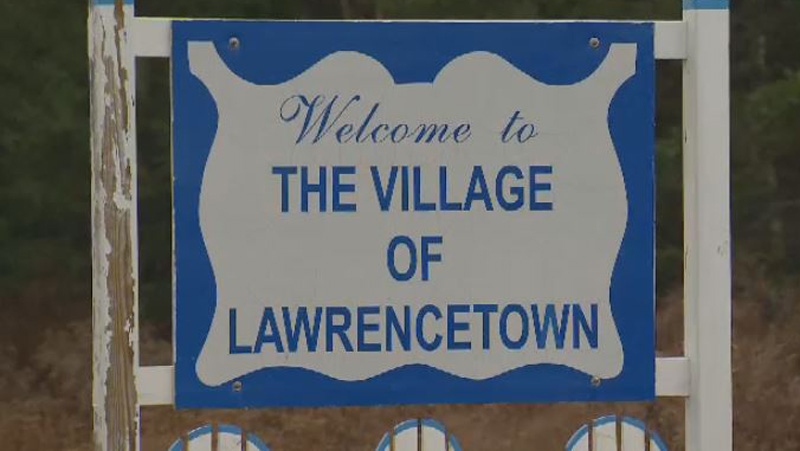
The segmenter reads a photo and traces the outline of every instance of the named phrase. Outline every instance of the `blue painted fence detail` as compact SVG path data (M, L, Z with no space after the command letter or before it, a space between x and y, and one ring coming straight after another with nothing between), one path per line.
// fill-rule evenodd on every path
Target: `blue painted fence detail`
M609 415L594 420L574 433L565 446L565 451L668 451L666 444L655 431L648 429L645 423L635 418ZM398 424L384 435L374 451L463 451L461 445L455 436L451 434L443 424L433 419L409 419ZM175 441L167 451L271 451L256 435L243 432L239 427L231 425L221 425L217 427L205 425L190 432L184 437ZM242 443L243 437L247 438L246 443Z

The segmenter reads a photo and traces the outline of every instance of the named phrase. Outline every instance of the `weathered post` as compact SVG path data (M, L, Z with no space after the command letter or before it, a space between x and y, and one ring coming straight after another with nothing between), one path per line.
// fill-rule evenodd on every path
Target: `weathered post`
M731 312L729 122L729 0L684 0L684 18L687 28L688 57L684 65L684 140L685 314L685 354L690 360L690 393L686 403L686 451L728 451L732 449L731 348Z
M139 411L135 378L138 365L138 337L137 300L138 295L135 119L134 98L134 58L128 42L128 29L133 17L133 0L90 0L88 25L90 73L92 201L93 317L93 416L95 450L134 451L139 449Z

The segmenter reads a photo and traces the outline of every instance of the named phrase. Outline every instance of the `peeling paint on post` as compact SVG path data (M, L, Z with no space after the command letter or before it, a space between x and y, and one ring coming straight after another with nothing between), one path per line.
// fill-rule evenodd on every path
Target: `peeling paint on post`
M90 0L88 24L90 76L92 202L93 314L93 410L94 444L96 450L135 451L139 449L139 410L135 378L138 367L138 244L137 240L135 110L135 74L134 57L128 43L128 25L133 19L133 0Z

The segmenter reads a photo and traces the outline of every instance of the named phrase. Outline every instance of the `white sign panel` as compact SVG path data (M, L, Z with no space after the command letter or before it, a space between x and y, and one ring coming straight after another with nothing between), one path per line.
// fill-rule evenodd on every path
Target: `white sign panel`
M653 396L653 87L652 26L639 24L405 24L178 22L174 27L177 401L178 406L225 406L641 399ZM269 40L279 33L287 43Z

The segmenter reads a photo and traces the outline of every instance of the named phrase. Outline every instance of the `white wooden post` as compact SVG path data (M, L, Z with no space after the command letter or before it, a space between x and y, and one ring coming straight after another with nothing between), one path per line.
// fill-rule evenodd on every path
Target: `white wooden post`
M133 0L89 0L88 33L89 37L91 134L93 297L93 410L94 445L96 450L135 451L139 450L139 408L135 376L138 369L138 277L137 202L135 124L135 74L134 57L128 42L129 28L133 22Z
M731 299L729 157L729 12L727 0L684 0L684 18L687 28L688 55L684 65L684 177L685 289L685 353L690 363L690 388L686 406L686 451L730 451L732 447L731 336Z

